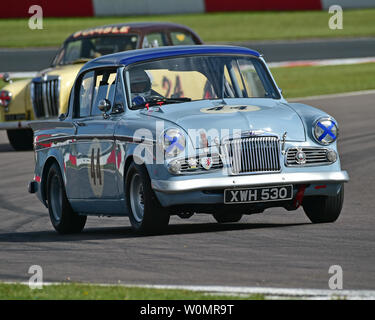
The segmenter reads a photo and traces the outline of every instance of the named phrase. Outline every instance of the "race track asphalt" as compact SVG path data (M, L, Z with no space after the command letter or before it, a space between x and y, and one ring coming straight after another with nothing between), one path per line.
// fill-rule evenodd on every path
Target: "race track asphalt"
M374 206L375 182L375 151L374 108L375 94L364 94L359 96L315 99L306 102L332 114L340 124L340 139L339 146L343 169L348 171L351 179L345 190L345 201L342 215L336 223L312 225L300 209L291 213L281 209L271 209L262 214L244 217L239 224L218 225L210 215L197 215L186 221L174 216L166 234L154 236L137 236L131 231L127 218L100 218L90 217L83 234L62 236L55 233L50 223L47 211L35 197L27 193L27 182L32 178L34 161L33 152L16 152L9 146L4 132L0 132L0 281L29 281L28 269L32 265L39 265L43 267L45 281L79 281L101 283L153 284L212 285L249 286L328 289L328 270L331 265L340 265L343 270L343 289L375 289L375 210Z
M230 43L222 43L243 46L254 49L263 54L267 62L291 61L300 60L328 59L347 58L373 57L375 52L375 38L351 38L347 39L321 39L309 40L287 41L275 41ZM32 48L22 49L0 48L0 72L33 71L38 71L48 67L56 53L57 48Z

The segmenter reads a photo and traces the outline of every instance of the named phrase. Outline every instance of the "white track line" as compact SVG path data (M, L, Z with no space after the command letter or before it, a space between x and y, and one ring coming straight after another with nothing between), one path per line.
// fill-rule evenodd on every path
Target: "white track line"
M334 299L341 298L359 300L357 299L375 300L375 291L365 290L331 290L309 289L287 288L254 287L245 287L223 286L211 286L167 285L136 285L142 287L160 289L175 289L195 291L204 292L213 294L217 293L224 294L230 294L247 295L260 294L264 295L268 298L290 298L319 299Z
M322 300L339 299L337 298L352 300L375 300L375 290L336 290L312 289L290 288L255 287L220 286L177 285L156 285L134 284L104 284L72 282L43 282L43 286L69 284L95 285L102 286L112 286L133 287L155 289L184 290L206 293L212 295L216 294L225 295L231 295L242 296L259 294L264 296L268 299L287 299L291 298L308 299L318 299ZM8 284L18 284L29 285L29 282L2 282Z
M343 93L333 94L322 95L314 96L302 97L287 99L288 101L292 102L302 100L316 100L321 99L340 98L356 96L371 94L375 94L375 90L363 90L361 91L356 91Z
M352 58L332 59L310 60L291 61L275 62L271 62L267 64L271 68L290 67L313 66L331 66L342 65L355 64L370 63L374 63L375 61L375 57L365 57L361 58Z

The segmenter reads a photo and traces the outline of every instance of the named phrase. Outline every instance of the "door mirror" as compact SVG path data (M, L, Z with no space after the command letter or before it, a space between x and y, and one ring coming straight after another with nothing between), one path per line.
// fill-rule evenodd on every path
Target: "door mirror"
M4 73L2 77L2 79L4 82L11 83L13 82L8 73Z
M99 101L98 108L101 112L106 113L111 109L111 104L109 100L107 99L103 99Z

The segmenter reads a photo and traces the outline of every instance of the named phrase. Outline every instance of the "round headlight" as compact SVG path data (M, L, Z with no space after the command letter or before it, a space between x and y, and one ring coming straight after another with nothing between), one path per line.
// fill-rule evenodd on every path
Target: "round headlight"
M184 134L178 129L171 128L173 129L171 129L166 130L163 134L163 146L165 153L166 157L173 157L178 155L185 150L186 142L186 140Z
M322 118L315 122L313 133L316 140L320 143L324 145L327 145L333 143L337 138L338 132L338 128L336 123L331 119L326 118Z

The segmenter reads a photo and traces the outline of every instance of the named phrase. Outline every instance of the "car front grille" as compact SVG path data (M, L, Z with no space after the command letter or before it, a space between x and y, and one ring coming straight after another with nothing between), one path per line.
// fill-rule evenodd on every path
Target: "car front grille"
M328 149L324 148L314 147L304 147L302 148L292 148L288 149L286 159L286 164L289 166L301 166L301 164L297 162L296 155L298 151L299 150L304 152L306 156L306 161L303 165L317 165L328 164L333 163L327 159L327 153Z
M281 168L280 165L280 145L278 137L272 136L266 137L253 137L230 140L224 144L224 150L230 167L233 174L250 173L279 172Z
M26 114L14 114L10 115L5 115L5 121L15 121L26 120Z
M42 118L46 118L57 117L59 112L59 100L60 80L58 76L49 76L45 77L40 77L32 79L31 90L31 98L35 116L39 119Z

